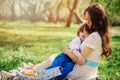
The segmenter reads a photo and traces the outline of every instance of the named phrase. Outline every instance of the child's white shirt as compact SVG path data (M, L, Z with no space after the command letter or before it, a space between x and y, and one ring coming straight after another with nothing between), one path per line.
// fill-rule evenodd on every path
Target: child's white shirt
M79 50L80 49L81 41L79 37L74 38L72 41L71 41L69 45L70 50L71 52L74 48L75 49Z

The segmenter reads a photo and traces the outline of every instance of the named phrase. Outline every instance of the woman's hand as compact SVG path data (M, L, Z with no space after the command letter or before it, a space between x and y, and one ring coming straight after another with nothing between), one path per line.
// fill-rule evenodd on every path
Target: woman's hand
M67 47L63 49L62 52L67 55L68 54L70 53L70 49L71 48Z
M74 55L74 53L78 53L80 52L76 49L73 49L72 51Z

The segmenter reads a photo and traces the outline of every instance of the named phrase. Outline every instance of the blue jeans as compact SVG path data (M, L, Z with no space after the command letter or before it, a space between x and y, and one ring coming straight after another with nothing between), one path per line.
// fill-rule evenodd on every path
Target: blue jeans
M62 53L60 54L56 57L52 63L52 65L46 68L48 69L60 66L61 67L60 70L62 74L61 75L56 77L58 79L56 80L61 80L65 78L69 73L70 72L72 71L75 63L73 62L72 61L66 54Z

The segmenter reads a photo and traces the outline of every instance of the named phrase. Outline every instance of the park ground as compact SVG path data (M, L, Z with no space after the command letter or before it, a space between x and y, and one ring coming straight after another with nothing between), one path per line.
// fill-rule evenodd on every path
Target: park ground
M28 22L0 22L0 57L1 55L0 62L0 71L3 70L9 71L9 70L18 68L22 62L27 62L25 63L31 62L34 64L40 63L41 62L47 59L53 54L61 52L61 51L64 47L68 45L68 44L76 35L77 27L78 29L79 25L72 24L70 28L66 28L64 24L65 23L52 24L54 23L46 23L38 22L34 23ZM100 64L98 72L100 80L119 80L120 74L120 68L119 70L120 62L119 63L120 55L119 57L120 49L120 26L113 26L115 27L111 27L111 35L112 51L112 55L107 59L103 58Z

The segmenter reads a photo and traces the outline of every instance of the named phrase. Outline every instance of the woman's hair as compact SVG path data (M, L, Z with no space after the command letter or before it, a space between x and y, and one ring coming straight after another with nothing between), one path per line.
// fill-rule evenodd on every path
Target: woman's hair
M102 39L102 45L103 51L102 56L108 57L111 53L112 52L110 42L109 28L109 24L107 16L105 11L103 7L99 4L94 4L92 5L85 9L87 10L84 11L84 15L85 15L87 11L89 15L91 20L92 24L91 28L92 32L97 31L98 31L98 32L100 35Z
M90 34L91 33L91 29L89 29L88 25L86 23L82 23L80 27L78 28L77 32L77 36L79 36L80 32L83 32L84 30L88 32Z

